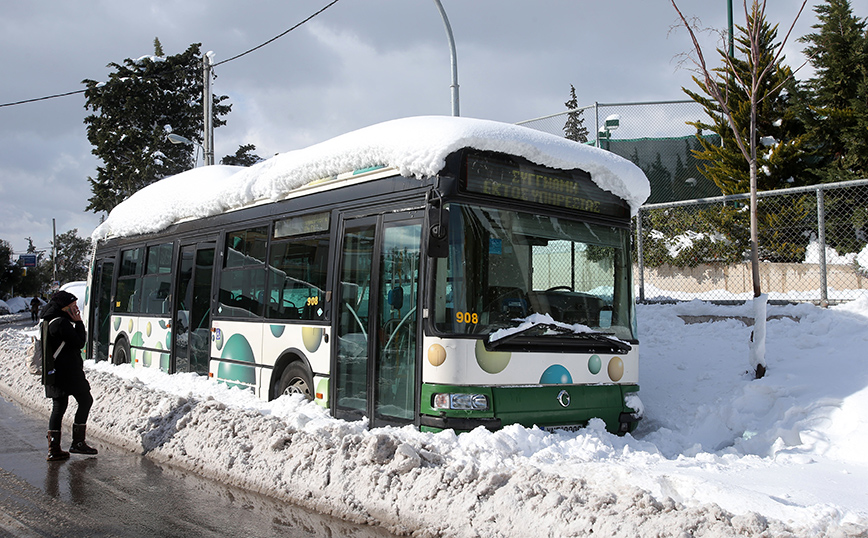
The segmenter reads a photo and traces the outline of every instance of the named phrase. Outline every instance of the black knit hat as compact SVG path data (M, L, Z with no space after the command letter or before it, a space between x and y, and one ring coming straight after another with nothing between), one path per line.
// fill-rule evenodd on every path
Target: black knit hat
M77 297L70 293L62 290L58 291L52 296L51 301L56 304L61 308L63 308L77 301Z

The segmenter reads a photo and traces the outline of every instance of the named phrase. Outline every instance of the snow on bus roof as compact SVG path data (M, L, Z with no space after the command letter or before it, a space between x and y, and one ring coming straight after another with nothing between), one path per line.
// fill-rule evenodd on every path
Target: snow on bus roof
M197 168L156 182L142 189L114 208L106 219L92 234L92 240L157 232L179 221L210 216L262 202L281 200L291 191L317 180L356 170L379 166L392 167L404 176L421 178L434 176L442 170L448 155L465 147L517 155L537 164L563 170L580 169L587 171L598 186L626 200L635 215L650 193L649 182L642 171L631 162L612 153L528 128L494 121L448 116L424 116L388 121L345 134L310 147L281 154L248 168L217 165Z

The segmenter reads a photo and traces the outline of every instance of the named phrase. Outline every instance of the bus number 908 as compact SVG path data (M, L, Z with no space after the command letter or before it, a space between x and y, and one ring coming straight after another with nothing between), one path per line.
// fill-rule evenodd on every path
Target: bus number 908
M456 312L456 322L460 324L476 324L479 322L478 313L462 312Z

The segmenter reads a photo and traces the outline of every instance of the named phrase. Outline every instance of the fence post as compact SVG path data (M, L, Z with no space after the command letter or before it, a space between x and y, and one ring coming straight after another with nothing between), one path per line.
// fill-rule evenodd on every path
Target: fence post
M827 274L826 259L825 222L824 195L824 191L822 187L818 187L817 190L818 240L820 251L819 259L821 283L820 286L820 305L824 308L828 306Z
M644 295L644 258L642 232L642 209L640 208L636 216L637 222L636 228L637 238L637 260L639 284L639 303L644 303L645 299Z
M599 139L599 106L598 102L594 102L595 120L595 145L597 148L601 147Z

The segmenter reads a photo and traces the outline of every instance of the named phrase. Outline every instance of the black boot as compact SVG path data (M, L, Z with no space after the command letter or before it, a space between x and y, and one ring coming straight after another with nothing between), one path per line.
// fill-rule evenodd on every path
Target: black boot
M99 452L94 448L89 446L85 441L86 431L86 425L82 424L73 424L73 434L72 443L70 449L70 453L93 455L95 455Z
M47 437L49 445L49 452L47 457L47 461L59 461L68 459L71 453L61 450L61 432L59 431L50 430L47 434Z

